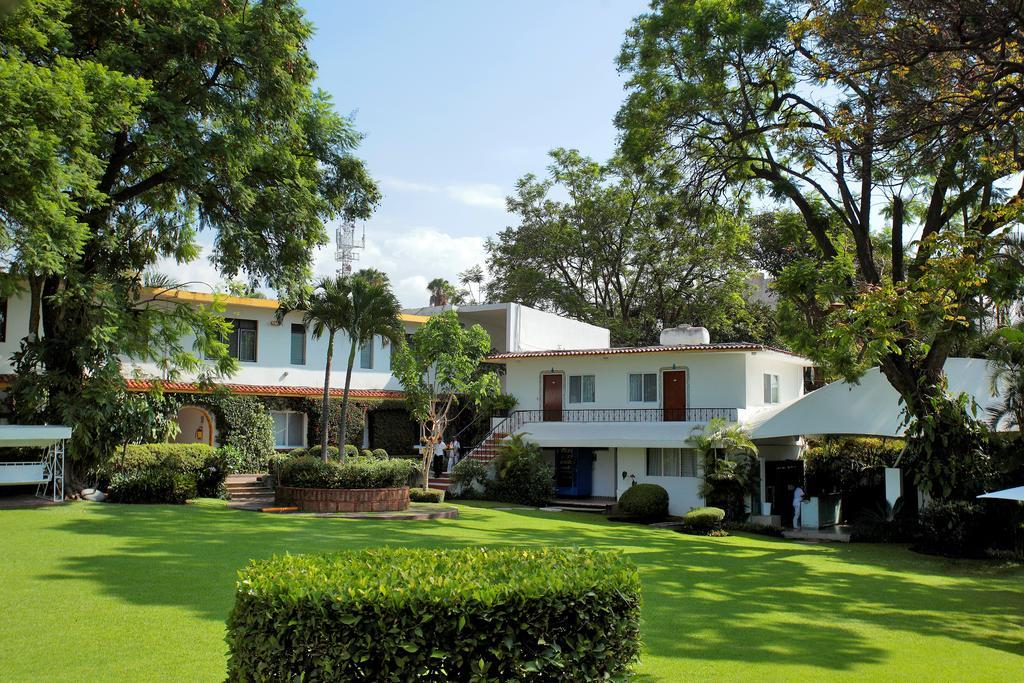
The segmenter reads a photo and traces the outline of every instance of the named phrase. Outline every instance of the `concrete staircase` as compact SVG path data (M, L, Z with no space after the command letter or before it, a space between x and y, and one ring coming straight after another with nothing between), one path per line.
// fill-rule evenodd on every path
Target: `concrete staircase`
M445 473L437 478L431 476L429 482L429 488L447 491L451 485L450 474Z
M266 475L244 474L230 475L226 478L225 485L229 498L229 507L244 509L256 510L274 505L274 491L267 484L265 480Z
M505 432L494 431L489 434L487 438L471 451L467 457L469 457L484 463L488 463L495 459L500 443L510 435Z

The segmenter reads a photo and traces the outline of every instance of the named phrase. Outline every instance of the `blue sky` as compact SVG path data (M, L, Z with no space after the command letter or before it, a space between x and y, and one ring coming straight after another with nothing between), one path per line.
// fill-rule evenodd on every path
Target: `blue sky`
M616 133L611 121L625 94L614 61L631 19L646 9L646 2L627 0L522 0L512 3L454 1L339 2L332 0L308 0L304 4L318 31L309 48L320 69L319 86L332 95L339 113L355 113L356 126L367 135L358 153L380 183L385 197L374 217L366 223L367 248L359 265L376 266L388 272L405 307L427 304L426 282L438 275L454 280L457 272L483 260L483 241L510 223L503 200L523 173L545 171L548 150L556 146L573 147L602 160L613 152ZM317 270L324 275L334 271L333 248L317 254ZM218 279L206 263L196 263L192 278L209 281Z

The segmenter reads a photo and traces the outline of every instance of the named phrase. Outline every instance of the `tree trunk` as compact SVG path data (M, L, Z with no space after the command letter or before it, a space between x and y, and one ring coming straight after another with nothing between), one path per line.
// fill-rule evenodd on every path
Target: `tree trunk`
M334 342L334 333L332 330L329 334L322 404L321 425L321 457L324 462L328 462L328 433L330 400L329 396L331 368L333 358Z
M339 429L339 435L340 454L341 462L345 462L345 447L347 440L347 419L350 385L354 363L356 346L354 338L350 346L350 351L348 359L345 383L343 394L341 414L341 421Z
M908 414L912 417L922 417L933 413L935 409L933 402L940 390L945 353L941 363L914 362L906 355L890 354L881 361L880 369L890 383L902 397Z

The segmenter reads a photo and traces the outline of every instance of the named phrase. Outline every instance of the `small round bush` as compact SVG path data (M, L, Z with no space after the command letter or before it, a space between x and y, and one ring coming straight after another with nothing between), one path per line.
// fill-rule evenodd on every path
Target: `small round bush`
M307 455L307 449L303 448L296 448L289 451L288 455L292 457L301 457ZM314 450L313 448L309 450Z
M328 446L328 459L334 461L340 461L340 450L335 446Z
M359 449L355 445L349 444L344 445L345 458L358 457L359 455Z
M983 557L992 540L992 527L991 520L986 519L985 510L981 504L965 501L933 501L919 513L919 542L914 548L922 552L953 557Z
M619 499L618 505L621 512L628 515L647 520L656 520L663 519L668 516L669 495L663 487L655 484L636 484L627 489Z
M389 455L385 449L382 448L372 449L372 457L379 460L385 460L389 459Z
M466 458L456 463L451 476L452 487L459 497L468 498L481 494L485 489L488 478L488 468L484 463L472 458Z
M373 453L374 452L369 449L363 449L360 453L361 456L366 458L370 458L374 457Z
M686 513L683 518L683 524L687 527L695 531L705 532L721 528L721 524L725 517L725 510L715 507L704 507L694 509Z

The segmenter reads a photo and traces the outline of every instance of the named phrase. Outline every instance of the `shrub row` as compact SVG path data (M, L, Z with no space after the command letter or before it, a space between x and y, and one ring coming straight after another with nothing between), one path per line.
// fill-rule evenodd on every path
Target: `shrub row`
M223 484L230 467L230 447L216 449L204 444L160 444L130 445L110 458L95 474L100 486L108 488L108 494L119 502L184 502L179 499L183 492L188 497L218 497L224 494ZM153 492L153 499L146 499L145 491ZM173 486L169 485L172 479L178 482Z
M458 550L383 548L326 555L287 556L252 562L240 573L233 609L228 620L228 681L314 680L444 681L453 680L603 680L624 676L639 654L640 582L636 566L619 554L577 549L468 548Z
M283 486L306 488L386 488L407 486L411 477L416 473L416 466L408 460L379 460L372 458L355 458L343 464L331 461L325 463L317 457L304 456L297 458L292 458L277 467L276 484Z
M423 488L414 488L409 489L410 502L435 503L440 503L444 501L445 495L445 490L441 489Z
M536 443L526 441L523 435L517 433L501 445L494 463L494 478L486 481L486 497L497 501L538 507L546 505L555 497L554 472Z

